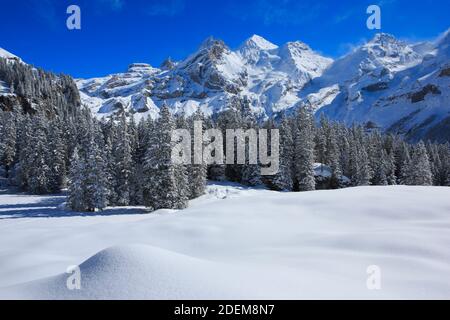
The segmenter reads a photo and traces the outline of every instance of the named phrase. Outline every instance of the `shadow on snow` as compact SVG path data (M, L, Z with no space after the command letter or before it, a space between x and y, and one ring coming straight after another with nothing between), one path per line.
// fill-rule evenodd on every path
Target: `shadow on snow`
M107 216L118 215L147 214L150 212L144 208L136 207L114 207L108 208L102 211L94 212L77 212L68 210L63 207L63 205L66 200L66 194L61 194L42 196L35 196L24 193L16 193L11 190L0 190L0 195L13 195L19 197L26 197L31 199L36 198L42 198L41 200L33 203L13 204L0 204L0 220L9 219L32 218L78 217Z

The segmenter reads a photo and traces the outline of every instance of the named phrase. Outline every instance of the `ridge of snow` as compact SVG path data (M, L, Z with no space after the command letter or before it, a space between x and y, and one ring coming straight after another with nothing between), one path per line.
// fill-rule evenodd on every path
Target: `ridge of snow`
M1 58L12 59L18 59L18 57L11 53L0 47L0 56Z

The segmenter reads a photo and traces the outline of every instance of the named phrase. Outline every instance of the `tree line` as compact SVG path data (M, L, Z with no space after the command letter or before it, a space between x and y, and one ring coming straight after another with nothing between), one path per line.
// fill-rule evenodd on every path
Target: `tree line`
M136 123L134 118L121 113L107 120L96 120L87 108L81 108L75 114L50 117L42 112L31 114L15 110L11 112L0 111L0 165L3 169L3 175L9 183L33 194L59 193L63 188L68 188L68 204L73 210L90 212L103 209L107 206L128 206L143 205L153 210L164 208L185 208L189 200L204 194L207 179L233 181L252 186L264 185L273 190L294 191L309 191L317 189L333 189L351 186L386 185L402 185L450 186L450 144L417 143L409 144L396 135L383 135L360 126L349 127L330 121L323 117L317 123L306 109L300 109L295 116L285 117L276 122L272 120L259 124L247 107L232 107L213 118L207 117L199 111L189 117L172 115L168 107L162 106L159 119L146 118ZM205 165L201 164L180 165L172 163L171 156L173 146L172 131L177 128L193 130L194 121L202 121L204 129L215 128L223 131L227 129L252 128L278 129L280 133L279 172L272 176L261 176L259 164L228 165L222 164ZM316 162L326 166L332 171L326 180L318 180L315 170Z

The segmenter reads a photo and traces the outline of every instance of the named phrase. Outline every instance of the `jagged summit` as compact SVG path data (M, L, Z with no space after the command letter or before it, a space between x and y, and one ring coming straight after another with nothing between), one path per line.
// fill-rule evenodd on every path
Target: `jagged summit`
M211 50L211 49L220 47L221 48L228 48L224 42L223 40L215 38L212 36L211 36L207 38L200 44L199 51L204 50Z
M171 70L175 68L176 64L171 58L170 55L168 58L164 60L160 67L160 69L165 71L167 70Z
M301 41L292 41L294 42L289 42L287 43L283 46L284 48L300 50L304 50L304 51L308 50L312 50L308 45Z
M398 43L399 41L394 35L387 33L378 33L367 43L370 44L377 44L394 43Z
M127 71L133 73L154 73L158 71L158 69L154 68L149 64L145 63L134 63L130 64Z
M255 34L256 35L253 35L248 39L241 45L241 48L246 47L259 48L257 49L264 50L272 50L278 48L278 46L272 43L264 38L260 36Z

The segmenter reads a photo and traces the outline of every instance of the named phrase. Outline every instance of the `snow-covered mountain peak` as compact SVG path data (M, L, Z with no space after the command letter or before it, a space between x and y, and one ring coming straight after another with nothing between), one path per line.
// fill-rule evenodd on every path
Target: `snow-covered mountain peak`
M368 43L368 45L374 44L385 45L391 43L397 43L400 41L396 39L396 37L390 34L386 33L377 33Z
M173 70L175 68L177 63L172 60L171 57L168 57L168 58L164 60L160 67L160 69L165 71L169 70Z
M267 67L270 63L270 59L271 51L275 51L279 47L261 37L257 35L253 35L253 36L246 40L239 48L238 53L243 61L247 64L252 65L258 64L263 65Z
M199 52L206 51L210 53L217 58L220 58L221 53L228 51L229 51L229 49L223 40L217 39L211 36L204 40L200 46L200 47L197 53Z
M283 47L284 50L297 51L297 52L306 51L312 51L312 50L308 45L303 42L299 41L293 41L295 42L290 42L286 43Z
M150 64L144 63L134 63L130 65L129 64L128 71L130 73L134 73L149 74L153 74L159 72L160 70L156 68L153 68Z
M264 38L260 36L255 34L245 41L241 48L246 47L253 48L257 48L261 50L272 50L278 48L278 46L272 43Z
M243 85L245 81L245 69L242 61L237 54L230 50L223 41L210 37L203 42L198 51L179 64L179 66L172 72L182 78L188 78L195 83L209 89L216 90L223 90L236 93L239 92L239 87ZM204 91L199 93L203 95L206 93Z
M270 64L270 52L278 49L278 46L257 35L253 35L253 36L246 40L239 48L238 53L242 59L246 64L254 65L258 63L265 65Z
M287 43L279 49L280 63L280 69L286 72L294 75L294 81L297 80L302 83L306 83L313 78L320 76L323 72L333 61L332 59L324 57L314 51L306 44L300 41Z
M367 52L370 59L393 59L389 62L392 62L401 65L418 62L420 61L421 57L410 45L403 41L398 40L393 36L389 34L383 33L379 33L370 41L365 45L361 47L361 50Z
M328 86L343 82L354 83L358 82L365 86L375 82L389 80L395 73L416 65L422 62L423 56L419 53L410 45L402 41L397 40L394 36L384 33L380 33L367 43L357 48L345 56L337 60L333 64L323 75L322 84Z

